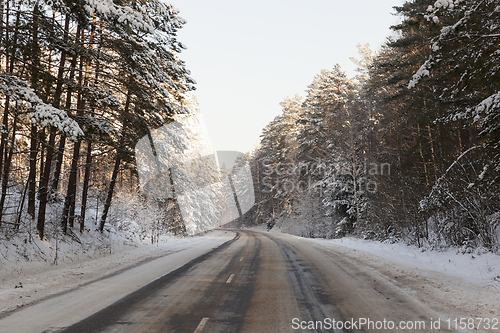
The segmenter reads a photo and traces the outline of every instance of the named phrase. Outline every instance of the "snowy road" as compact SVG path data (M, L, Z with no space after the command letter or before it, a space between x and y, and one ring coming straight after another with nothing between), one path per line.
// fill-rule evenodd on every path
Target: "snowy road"
M424 299L418 289L424 287L424 282L414 291L405 288L416 281L407 276L392 276L383 269L368 265L365 260L316 242L284 234L241 230L234 232L237 236L212 250L207 246L192 253L193 260L177 269L169 269L175 253L116 275L115 280L106 279L26 308L0 320L0 332L7 332L225 332L422 332L458 332L453 326L448 330L450 315L457 315L451 306L445 307L446 300ZM150 276L154 273L161 277L145 284L139 284L133 280L144 274ZM332 329L333 324L344 329ZM477 332L490 331L480 329L471 331ZM177 259L186 261L185 255ZM440 323L440 329L436 329L436 323Z

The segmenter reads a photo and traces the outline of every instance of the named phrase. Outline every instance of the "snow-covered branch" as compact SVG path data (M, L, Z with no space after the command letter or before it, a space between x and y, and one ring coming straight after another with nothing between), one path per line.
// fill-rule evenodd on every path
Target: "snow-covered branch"
M430 6L426 9L429 13L430 14L423 16L429 21L433 20L432 21L438 25L439 21L438 12L444 9L446 9L450 11L454 10L458 4L464 0L436 0L434 4L435 5L428 5Z
M73 140L77 140L79 137L83 136L83 132L77 122L68 116L66 112L43 102L28 85L25 81L7 74L0 75L0 92L6 96L9 96L11 100L18 101L24 101L29 103L30 111L28 115L31 121L35 124L45 127L51 126L59 130L59 131Z
M485 148L482 146L473 146L461 154L447 169L436 182L432 188L432 189L428 196L424 199L420 201L420 210L425 210L426 206L428 206L429 202L433 197L434 193L440 189L444 180L449 172L451 171L456 164L460 162L460 160L470 152L476 149L481 148Z
M470 18L471 14L477 10L484 1L480 1L476 6L466 11L462 17L454 24L450 26L446 26L441 29L440 35L435 38L432 45L432 53L426 61L413 76L408 85L409 90L413 88L418 84L422 77L430 75L430 70L434 64L441 58L436 53L441 50L444 43L451 33L455 32L458 27L465 25ZM432 13L424 16L427 20L431 20L436 24L440 23L437 15L438 11L442 9L454 10L458 4L465 0L437 0L433 6L431 6L426 10Z

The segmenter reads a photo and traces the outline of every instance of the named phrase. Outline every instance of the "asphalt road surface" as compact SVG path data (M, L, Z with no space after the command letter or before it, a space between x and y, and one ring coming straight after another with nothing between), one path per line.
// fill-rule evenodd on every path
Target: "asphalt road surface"
M78 333L89 332L162 332L253 332L431 332L446 331L431 328L432 317L435 321L437 315L410 296L403 293L398 288L352 258L347 258L311 242L285 234L238 230L234 239L150 283L81 321L57 331Z

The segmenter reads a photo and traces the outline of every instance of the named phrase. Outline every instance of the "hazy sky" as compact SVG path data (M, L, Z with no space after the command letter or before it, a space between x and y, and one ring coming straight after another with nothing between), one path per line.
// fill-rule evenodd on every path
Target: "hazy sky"
M214 150L234 150L244 152L250 151L258 145L262 128L281 112L280 102L286 97L297 93L302 96L316 73L337 63L351 76L355 76L354 65L348 58L357 55L356 44L369 42L373 49L378 49L391 33L389 26L399 21L391 7L402 4L402 0L310 0L306 1L284 0L169 0L188 23L178 32L179 40L189 47L181 54L197 83L197 95Z

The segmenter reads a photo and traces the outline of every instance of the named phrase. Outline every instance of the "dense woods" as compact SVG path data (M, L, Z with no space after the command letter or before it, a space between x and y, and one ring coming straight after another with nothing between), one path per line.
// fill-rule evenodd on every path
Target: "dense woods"
M260 148L253 153L252 163L258 203L245 217L244 224L267 223L269 228L278 227L282 230L309 237L337 237L349 234L384 240L400 240L419 245L481 247L492 249L497 247L500 218L499 173L500 163L500 65L500 7L495 0L414 0L394 9L403 22L391 28L394 32L379 52L372 52L368 45L358 45L359 57L353 60L358 66L358 76L350 80L338 65L318 73L307 88L305 97L286 98L282 103L282 114L274 119L263 131Z
M138 192L134 150L137 140L156 128L171 121L173 115L188 112L185 102L186 93L194 89L194 82L179 55L184 46L176 39L176 32L185 23L172 6L156 0L140 1L21 1L1 0L0 5L0 103L2 127L0 146L1 195L0 200L0 230L5 237L21 231L32 237L36 232L42 240L47 232L69 234L78 239L72 230L104 230L115 191ZM94 214L89 217L89 206Z
M349 78L338 64L320 71L307 88L305 96L286 97L281 104L282 113L263 129L260 147L249 155L255 190L255 205L236 224L249 226L263 224L306 237L340 237L351 234L372 239L403 241L419 245L497 248L500 222L500 49L500 7L496 0L411 0L394 9L402 19L380 50L375 52L367 45L358 45L359 56L352 59L358 67L356 78ZM158 214L151 221L161 221L165 231L184 233L171 203L138 196L131 200L116 196L117 191L128 195L140 193L134 147L141 138L151 143L159 128L175 120L176 115L192 113L195 106L188 96L195 83L180 56L184 44L177 40L176 33L185 23L172 6L157 0L135 1L22 1L0 0L0 235L7 237L21 233L43 238L56 234L68 234L78 241L74 231L105 230L113 203L141 206L144 214ZM194 213L207 218L218 210L206 204ZM203 200L191 198L193 208L203 206Z

